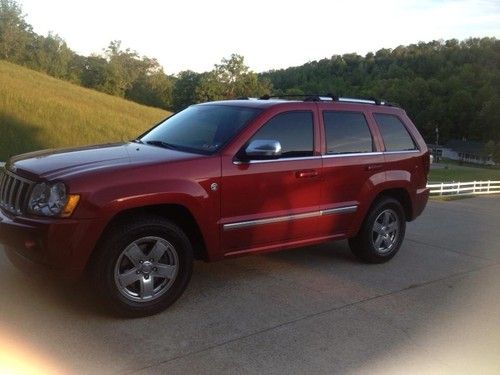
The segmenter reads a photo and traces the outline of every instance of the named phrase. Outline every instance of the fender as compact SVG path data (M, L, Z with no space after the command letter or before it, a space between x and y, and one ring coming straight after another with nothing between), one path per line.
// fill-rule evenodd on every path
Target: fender
M92 222L92 239L88 238L84 251L80 246L79 257L88 259L100 237L109 223L120 213L132 209L162 205L174 204L186 208L191 214L197 223L205 243L208 254L213 254L220 246L219 230L217 224L220 217L220 189L213 191L210 186L214 183L220 184L220 157L215 157L199 159L196 165L186 162L168 163L146 166L141 166L125 171L120 170L110 171L100 174L97 178L94 174L91 180L81 177L70 181L70 191L81 194L80 203L72 219Z
M392 189L404 189L410 198L412 207L413 210L414 203L412 198L415 193L411 183L411 174L405 170L391 170L372 175L365 183L359 195L362 198L359 203L358 209L347 234L348 237L354 236L360 227L370 208L378 195L384 191ZM367 197L364 200L363 197Z

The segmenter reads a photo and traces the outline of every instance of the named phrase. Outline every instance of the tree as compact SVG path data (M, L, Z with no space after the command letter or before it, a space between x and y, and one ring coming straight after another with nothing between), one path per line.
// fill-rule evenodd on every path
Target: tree
M480 132L483 139L491 139L499 143L500 143L500 97L492 97L487 100L483 105L477 116L478 116L478 125L480 128Z
M249 67L245 65L243 55L232 54L229 59L223 58L220 64L216 64L213 70L201 76L200 82L196 90L196 97L198 101L205 101L229 99L233 99L238 97L259 96L270 93L271 87L269 80L260 77L255 73L250 71Z
M105 79L100 89L107 93L118 96L125 97L126 91L130 89L135 81L141 74L144 68L143 63L136 52L129 49L121 50L121 41L115 41L110 42L109 46L105 50L104 56L108 63L106 66Z
M196 88L198 87L200 80L200 74L189 70L178 73L176 78L172 92L172 107L174 111L178 111L183 109L196 102Z
M164 72L162 67L156 59L139 56L137 52L129 49L121 49L121 41L112 41L105 50L103 57L95 56L91 59L89 59L85 74L82 75L82 82L87 85L109 94L123 97L143 104L165 108L166 109L171 108L172 88L172 80Z
M20 63L24 63L26 58L30 58L26 54L27 48L32 40L34 39L32 28L25 20L21 7L13 0L0 0L0 59L4 59L13 62Z
M70 69L70 65L73 59L75 53L68 48L64 40L57 35L49 33L48 37L38 36L35 37L30 47L32 58L27 63L28 66L46 73L57 78L69 78L71 74Z
M500 164L500 142L497 142L497 143L494 150L493 155L493 161L498 164Z
M80 80L82 85L86 87L95 89L103 91L102 89L105 85L107 78L107 65L108 63L105 58L97 55L92 55L82 59L81 64L81 69Z
M168 109L172 109L172 101L173 79L165 74L162 69L159 71L140 75L133 83L131 88L126 93L126 98L147 105Z

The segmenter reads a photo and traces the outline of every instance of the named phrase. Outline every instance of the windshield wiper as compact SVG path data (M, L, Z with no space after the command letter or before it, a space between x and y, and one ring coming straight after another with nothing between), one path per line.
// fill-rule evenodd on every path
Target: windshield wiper
M146 144L152 145L170 149L177 150L180 148L174 145L163 141L157 140L152 140L150 141L146 141Z

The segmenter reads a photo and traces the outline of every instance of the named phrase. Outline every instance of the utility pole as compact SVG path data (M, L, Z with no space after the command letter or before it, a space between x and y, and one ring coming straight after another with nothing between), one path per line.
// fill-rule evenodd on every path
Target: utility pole
M438 162L439 162L438 150L439 140L439 129L437 125L435 129L436 139L435 156L435 161Z

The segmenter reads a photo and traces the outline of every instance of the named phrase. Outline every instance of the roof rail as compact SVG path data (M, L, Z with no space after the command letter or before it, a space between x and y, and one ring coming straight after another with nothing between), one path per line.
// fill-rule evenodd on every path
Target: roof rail
M337 100L340 102L348 102L355 103L372 104L381 105L385 102L382 101L370 98L369 99L357 98L343 97L341 97Z
M278 94L274 94L270 95L267 94L260 97L261 100L268 100L274 98L304 98L304 101L334 101L338 99L339 98L330 94L323 95L319 94L284 94L282 95Z
M264 95L260 97L260 100L268 100L272 98L304 98L303 101L313 101L315 102L330 101L352 103L371 104L389 106L396 106L398 105L380 99L374 98L360 98L340 97L333 94L329 93L327 94L287 94L281 95L277 94L269 95Z
M269 95L267 94L260 97L261 100L268 100L274 98L296 98L294 97L300 98L304 97L305 98L314 96L315 95L305 94L285 94L281 95L279 94L275 94Z
M243 97L238 97L234 100L258 100L261 98L251 97L241 96Z

